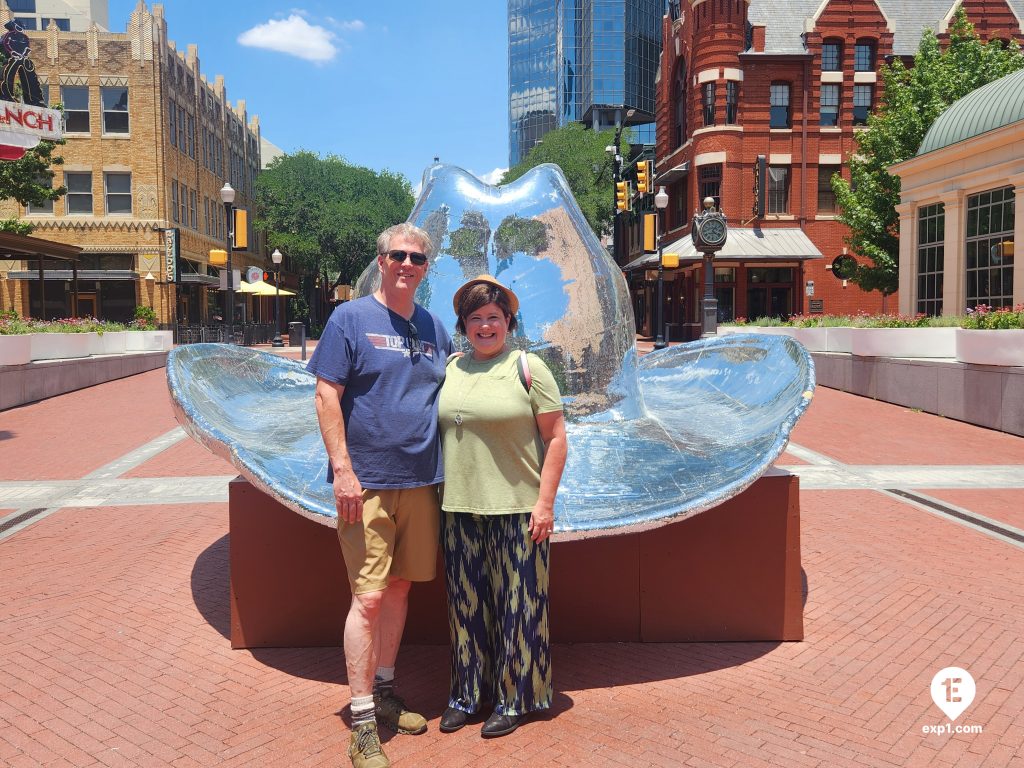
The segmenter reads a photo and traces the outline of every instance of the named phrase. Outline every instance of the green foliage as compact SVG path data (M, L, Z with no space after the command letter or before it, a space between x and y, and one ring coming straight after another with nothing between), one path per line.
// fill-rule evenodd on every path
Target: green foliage
M545 133L542 143L535 145L523 160L504 174L501 184L514 181L536 166L545 163L554 163L560 167L567 180L570 189L592 229L598 234L609 232L611 228L613 191L612 160L605 148L614 143L614 130L600 132L588 129L578 123L572 123L564 127ZM628 143L621 147L621 156L626 157L629 153Z
M256 190L257 209L253 227L268 234L269 248L279 248L314 276L339 273L343 282L353 282L375 255L377 237L381 231L408 218L414 202L410 185L404 176L386 170L376 171L347 163L343 158L333 155L322 156L305 150L277 158L257 177Z
M34 227L31 223L18 219L0 219L0 232L21 235L29 235L33 231Z
M1024 328L1024 305L1019 305L1013 309L1005 308L996 310L980 304L962 316L928 316L921 314L911 316L896 314L869 314L861 312L855 315L795 315L786 320L773 317L763 317L750 320L739 317L732 322L721 325L751 327L785 327L808 328L846 327L861 328L928 328L961 327L971 329L1009 329Z
M158 317L154 309L143 305L138 305L135 310L133 325L142 330L156 330Z
M1019 305L1011 309L1007 308L993 309L985 305L980 305L968 311L967 315L962 319L961 326L967 329L985 330L1024 329L1024 305Z
M869 259L871 264L858 266L851 279L865 290L877 290L889 295L898 289L899 226L895 206L899 203L900 179L888 172L888 167L914 156L935 119L951 104L979 87L1024 67L1024 55L1015 40L1005 47L998 41L982 43L961 7L954 16L950 31L950 43L944 51L932 30L925 30L912 68L908 70L898 58L881 69L884 92L878 111L868 118L868 128L857 135L858 152L850 158L851 182L834 175L832 185L841 213L838 219L851 230L846 241L856 253Z
M63 158L54 154L54 149L65 141L56 142L43 140L35 147L27 150L23 158L15 161L0 162L0 199L13 199L22 205L41 205L48 201L56 200L67 192L64 186L54 187L49 186L55 176L51 166L63 164Z
M548 247L548 241L547 230L542 222L531 219L524 219L514 215L510 215L503 220L498 227L495 234L495 245L497 257L501 260L507 259L513 254L519 252L535 255L544 250Z

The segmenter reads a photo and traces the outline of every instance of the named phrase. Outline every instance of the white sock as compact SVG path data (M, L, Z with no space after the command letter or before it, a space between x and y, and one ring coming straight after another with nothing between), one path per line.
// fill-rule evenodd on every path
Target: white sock
M375 709L373 695L367 696L353 697L351 701L351 708L353 729L357 726L366 723L375 722Z

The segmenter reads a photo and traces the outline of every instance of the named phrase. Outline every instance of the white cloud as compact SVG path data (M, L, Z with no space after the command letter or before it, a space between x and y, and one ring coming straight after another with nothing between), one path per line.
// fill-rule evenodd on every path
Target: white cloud
M327 17L327 21L341 31L347 31L360 32L366 30L366 24L362 21L357 19L351 20L338 20L331 17Z
M496 168L491 171L478 177L482 181L491 185L496 185L509 168Z
M312 25L295 12L282 20L271 19L240 34L237 39L238 43L245 46L276 51L317 63L323 63L333 59L339 51L333 41L337 38L334 33L320 26Z

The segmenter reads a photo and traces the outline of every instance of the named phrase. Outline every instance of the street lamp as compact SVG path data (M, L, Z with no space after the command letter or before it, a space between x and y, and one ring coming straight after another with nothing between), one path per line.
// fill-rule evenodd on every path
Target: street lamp
M233 238L233 205L236 193L228 181L220 190L220 196L224 205L227 223L226 234L226 260L227 280L225 321L227 325L227 343L233 343L233 331L234 295L232 258Z
M669 197L662 185L654 198L656 209L656 229L658 237L658 272L657 295L657 328L654 349L663 349L668 345L664 337L664 305L663 288L664 282L663 225L664 210L668 207Z
M272 342L272 347L283 347L284 345L281 335L281 329L280 290L280 266L283 259L283 254L276 247L271 256L273 262L275 266L275 285L276 289L275 308L276 331L275 336Z

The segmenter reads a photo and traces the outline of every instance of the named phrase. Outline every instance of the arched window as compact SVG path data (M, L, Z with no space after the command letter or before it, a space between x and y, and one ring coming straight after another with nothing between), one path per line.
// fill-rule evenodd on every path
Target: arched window
M673 92L675 116L675 131L673 148L681 146L685 142L687 134L687 104L686 71L685 60L681 60L677 63Z
M875 71L875 66L876 45L874 40L870 39L860 39L855 43L854 60L854 67L855 71Z

